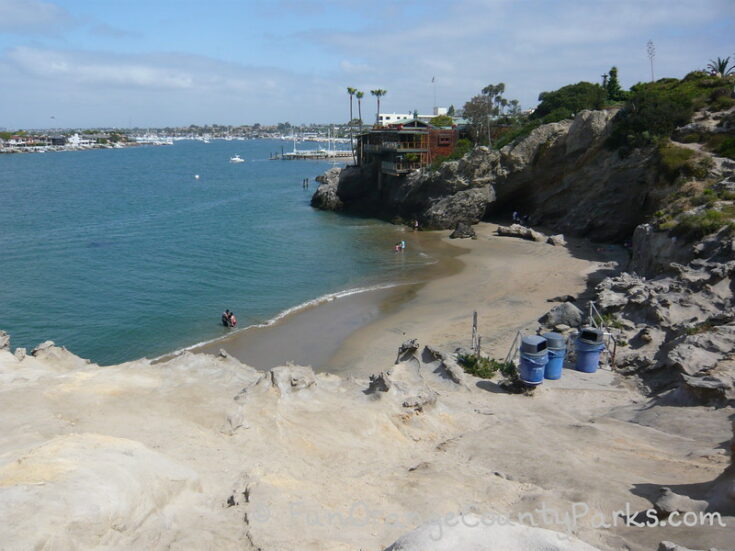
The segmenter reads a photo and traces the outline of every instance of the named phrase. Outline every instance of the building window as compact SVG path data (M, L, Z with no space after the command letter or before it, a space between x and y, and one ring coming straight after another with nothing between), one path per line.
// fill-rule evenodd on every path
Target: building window
M442 135L438 136L438 145L441 146L447 146L451 145L451 137L449 136L440 136Z

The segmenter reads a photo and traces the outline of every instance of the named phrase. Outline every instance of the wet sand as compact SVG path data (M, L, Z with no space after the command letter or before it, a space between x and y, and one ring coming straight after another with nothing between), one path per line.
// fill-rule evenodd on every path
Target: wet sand
M407 280L392 288L367 291L310 306L288 315L269 326L248 328L192 350L216 355L222 349L241 361L258 369L268 369L289 362L336 374L363 376L379 371L394 361L398 346L407 339L416 338L423 344L430 344L450 350L470 346L472 313L477 310L484 351L497 358L504 358L517 331L535 327L536 320L554 305L545 300L563 294L578 294L585 289L588 275L600 268L601 263L612 260L624 261L625 253L618 248L598 247L581 240L571 240L568 247L559 247L495 235L496 224L485 223L475 226L478 236L475 240L450 240L448 231L407 233L409 247L418 248L437 261L409 275Z
M345 340L357 331L384 318L394 315L413 300L422 287L430 281L449 277L461 271L464 265L457 257L466 251L446 241L446 232L407 232L406 239L409 248L419 251L427 257L431 263L411 271L401 281L385 283L391 287L372 289L307 306L287 315L270 325L245 328L230 335L191 349L195 353L217 354L222 350L246 364L262 370L289 363L313 367L316 371L345 372L345 367L330 361L342 348ZM165 361L175 355L168 355L159 359Z

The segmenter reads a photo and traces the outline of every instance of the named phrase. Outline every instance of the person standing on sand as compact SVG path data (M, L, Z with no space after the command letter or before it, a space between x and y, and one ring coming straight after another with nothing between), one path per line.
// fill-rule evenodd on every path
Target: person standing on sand
M418 231L419 227L419 223L417 219L415 219L413 225L414 231Z

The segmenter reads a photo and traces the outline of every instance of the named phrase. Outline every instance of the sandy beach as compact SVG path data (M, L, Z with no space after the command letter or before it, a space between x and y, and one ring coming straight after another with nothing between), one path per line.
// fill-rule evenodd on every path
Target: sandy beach
M577 295L585 290L591 274L598 271L608 273L615 269L608 263L626 264L628 255L621 247L599 246L580 240L572 240L568 247L554 247L547 244L495 236L496 224L483 223L476 225L477 239L451 240L448 232L406 232L408 247L418 247L437 261L392 288L370 291L321 303L289 315L267 327L249 328L191 351L213 354L223 350L247 364L260 369L266 369L289 362L311 366L314 370L344 375L366 376L393 362L400 344L411 337L453 351L458 347L468 347L471 340L472 313L478 311L478 327L484 350L497 358L504 358L517 331L537 327L536 320L552 306L547 299L563 295Z
M733 436L729 408L683 407L665 398L643 396L632 380L604 368L592 374L566 370L559 381L548 381L531 396L506 393L494 382L463 374L451 358L422 348L395 364L398 344L410 338L444 351L469 344L472 310L477 310L484 349L493 357L503 357L516 331L535 328L537 318L553 305L546 300L560 294L580 294L616 259L625 260L626 251L571 241L568 248L493 236L493 224L481 224L477 240L449 244L441 234L436 244L459 262L444 274L407 287L356 296L303 311L263 331L263 357L284 338L313 340L332 333L331 345L308 352L327 363L310 368L292 365L263 371L244 365L231 355L186 352L164 361L143 360L101 368L47 342L29 355L0 349L0 505L2 549L91 549L386 550L526 549L536 551L653 550L664 540L695 548L729 549L735 538L735 508L727 490L734 478L725 446ZM718 510L720 524L638 526L627 521L648 514L664 486L684 494L700 512Z

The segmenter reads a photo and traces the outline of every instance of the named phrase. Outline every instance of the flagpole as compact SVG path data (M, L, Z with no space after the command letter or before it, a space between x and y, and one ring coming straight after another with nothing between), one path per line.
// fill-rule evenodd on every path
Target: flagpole
M434 103L433 108L434 106L433 114L436 115L437 102L436 97L436 93L435 76L433 76L432 79L433 91L434 99Z

